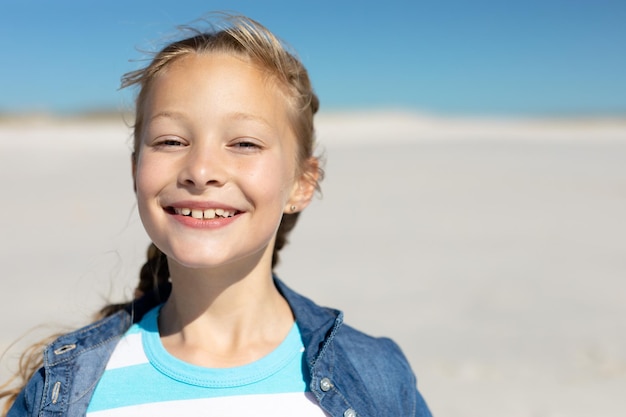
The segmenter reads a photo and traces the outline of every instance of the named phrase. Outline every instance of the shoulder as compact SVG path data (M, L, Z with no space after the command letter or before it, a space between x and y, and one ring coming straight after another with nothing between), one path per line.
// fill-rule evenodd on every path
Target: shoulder
M54 366L64 362L75 360L79 356L108 345L112 342L115 343L121 336L131 326L131 318L125 311L119 312L81 328L61 336L47 346L44 352L44 366Z
M129 315L122 311L74 331L61 335L43 349L43 367L35 372L30 378L16 399L8 413L7 417L34 415L39 415L44 408L51 412L55 412L61 415L76 415L68 413L68 406L75 406L82 407L82 398L89 399L89 394L103 370L110 355L119 339L130 325L131 320Z
M280 281L276 280L278 287L289 303L301 328L305 344L325 346L331 341L336 355L343 355L342 359L347 360L359 368L371 369L373 372L394 370L412 375L411 369L399 346L389 338L373 337L348 325L343 322L343 315L341 311L320 306L309 299L293 291ZM311 357L312 362L316 359Z
M409 363L399 346L389 338L374 337L343 323L343 314L338 310L319 306L307 298L292 291L277 279L277 286L290 304L300 328L306 349L306 361L309 367L311 382L311 388L322 405L327 409L346 409L350 407L362 416L398 415L427 417L431 415L416 385L416 379Z
M411 366L398 344L388 337L374 337L364 333L348 325L344 324L338 329L333 340L334 359L337 372L337 378L342 379L347 376L351 379L357 379L363 386L364 390L371 398L371 403L360 406L365 407L374 405L377 415L401 415L427 417L432 416L423 398L417 388L417 381Z
M335 359L336 363L354 370L366 383L376 387L375 392L384 393L384 387L394 387L394 393L400 387L416 387L416 379L409 362L396 342L386 337L373 337L344 324L337 332L333 340Z
M99 350L106 346L114 345L134 323L139 322L154 306L152 301L146 302L146 296L130 303L123 309L83 327L63 335L46 347L44 354L44 365L53 365L69 360L93 350Z
M39 415L39 406L42 402L44 387L44 371L43 368L35 372L30 379L25 387L21 391L11 406L6 415L8 417L14 417L35 416Z
M327 347L332 346L335 359L347 362L367 374L372 373L381 374L396 371L394 375L403 375L409 379L412 378L412 372L407 360L399 347L395 342L388 338L373 337L348 325L343 322L343 315L341 311L320 306L309 299L295 292L276 279L278 287L289 303L295 315L301 329L305 346L317 346L321 348L308 354L318 354L323 357ZM309 355L310 362L317 362L318 357Z
M346 354L345 358L360 368L379 374L387 374L392 371L395 375L413 379L413 374L410 366L406 358L398 344L390 338L384 337L374 337L356 329L347 324L343 324L336 334L334 340L337 350Z

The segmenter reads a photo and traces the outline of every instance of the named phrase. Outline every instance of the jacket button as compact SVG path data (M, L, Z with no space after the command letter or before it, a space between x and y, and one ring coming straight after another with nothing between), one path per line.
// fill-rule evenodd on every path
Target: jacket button
M76 348L78 346L75 344L67 344L69 345L65 345L59 348L54 350L53 353L56 355L60 355L64 353L68 352Z
M357 413L351 408L350 408L346 410L343 415L345 416L343 417L357 417Z
M329 378L322 378L320 382L320 387L322 391L326 392L333 388L333 385Z

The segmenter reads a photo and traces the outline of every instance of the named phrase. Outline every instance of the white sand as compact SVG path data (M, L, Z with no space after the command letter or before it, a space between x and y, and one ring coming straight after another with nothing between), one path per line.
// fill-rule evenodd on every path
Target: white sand
M626 416L626 177L626 124L622 121L562 121L447 119L399 113L373 114L321 115L318 130L328 160L324 196L307 210L284 253L279 273L290 285L322 303L343 308L348 322L375 335L389 335L400 343L418 374L420 388L436 416L491 417ZM147 242L134 210L127 141L129 132L121 122L53 122L44 120L0 123L0 174L3 179L0 254L5 276L0 291L0 349L37 324L80 325L107 299L120 300L131 295ZM8 352L0 367L0 380L4 380L20 347ZM26 339L31 341L52 328L47 327Z

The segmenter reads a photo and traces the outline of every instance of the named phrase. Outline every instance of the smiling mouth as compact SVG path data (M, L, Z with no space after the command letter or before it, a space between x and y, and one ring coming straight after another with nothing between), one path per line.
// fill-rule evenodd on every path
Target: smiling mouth
M173 214L190 217L201 220L202 219L229 218L235 216L241 212L234 210L227 210L219 208L215 209L202 209L180 208L168 207L167 211Z

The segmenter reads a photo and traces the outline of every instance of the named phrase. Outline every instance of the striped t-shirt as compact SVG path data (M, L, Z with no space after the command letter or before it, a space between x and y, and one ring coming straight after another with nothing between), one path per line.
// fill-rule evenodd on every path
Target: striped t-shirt
M319 406L308 389L303 373L303 346L298 327L296 323L286 338L273 352L251 364L232 368L206 368L189 364L170 355L161 344L157 323L159 307L145 315L141 322L131 326L117 345L96 388L87 412L87 417L186 416L199 415L208 417L279 416L319 417L328 416Z

